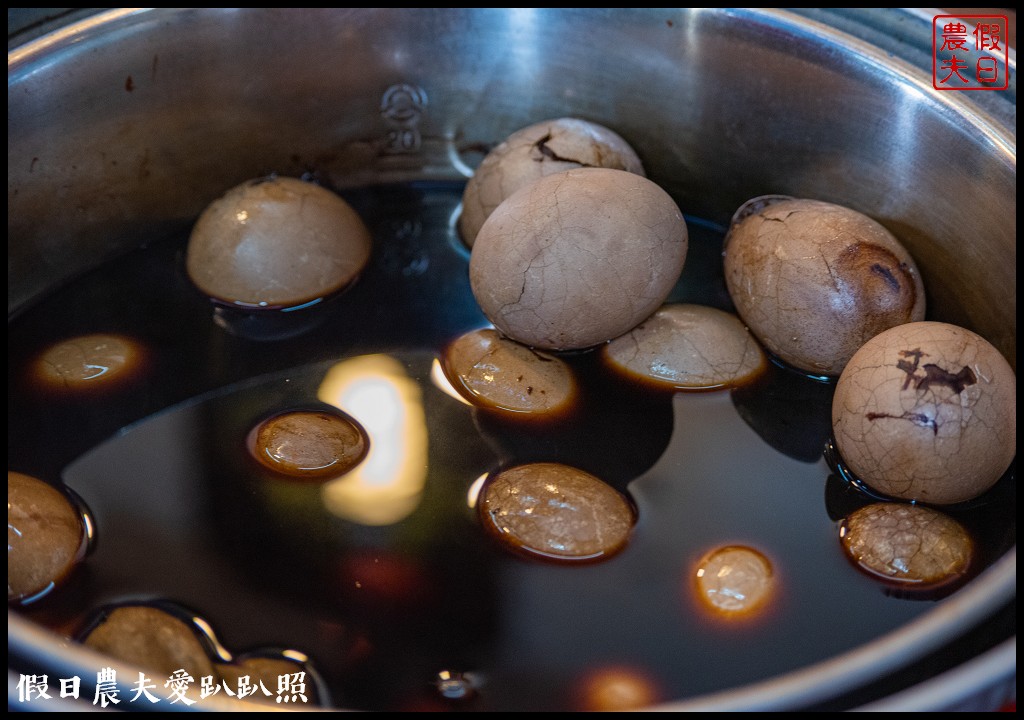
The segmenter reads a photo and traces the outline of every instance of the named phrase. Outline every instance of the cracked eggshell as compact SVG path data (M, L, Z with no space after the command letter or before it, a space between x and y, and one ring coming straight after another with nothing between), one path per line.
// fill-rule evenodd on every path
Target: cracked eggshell
M682 213L668 194L650 180L619 170L584 168L548 176L524 188L502 203L484 225L471 254L470 275L472 291L485 315L506 336L529 346L555 350L586 349L628 332L655 311L664 302L680 275L686 256L688 236Z
M952 582L967 572L973 555L973 543L966 529L953 518L926 507L901 503L876 503L856 510L844 519L840 528L840 542L847 555L856 567L869 574L904 586L926 589Z
M1016 385L1014 372L1001 354L981 336L957 326L932 321L901 325L884 332L867 342L853 357L837 382L831 414L837 450L850 471L873 489L891 497L937 504L953 504L974 498L993 486L1008 468L1016 453Z
M664 387L683 390L710 390L737 386L752 381L766 369L766 358L761 348L736 316L715 308L692 304L672 304L664 306L630 332L611 341L602 350L603 357L612 367L626 375Z
M537 123L517 131L497 146L485 157L465 188L459 221L459 230L465 242L472 247L482 225L498 205L517 191L543 177L566 170L583 167L599 167L622 170L644 176L642 163L630 145L620 136L606 127L577 118L560 118Z
M189 241L186 260L188 274L198 288L212 298L226 303L248 307L287 308L320 299L341 289L353 281L366 265L371 251L371 235L356 212L339 196L319 186L293 178L273 177L251 180L234 187L205 209L194 226Z
M892 326L925 319L925 296L920 274L910 254L889 231L869 217L845 207L812 200L793 199L774 202L735 223L725 240L724 267L728 290L741 318L770 352L792 366L817 375L838 375L863 342Z
M447 349L443 356L443 368L454 386L473 403L479 406L516 413L535 415L557 414L566 410L576 396L576 384L572 370L565 362L553 356L538 352L501 336L492 329L481 329L461 335Z

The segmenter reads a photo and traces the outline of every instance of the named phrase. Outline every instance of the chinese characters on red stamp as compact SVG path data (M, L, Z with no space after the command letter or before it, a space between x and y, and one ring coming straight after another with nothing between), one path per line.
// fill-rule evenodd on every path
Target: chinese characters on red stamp
M935 15L933 19L933 88L940 90L1003 90L1009 87L1009 47L1007 43L1008 20L1006 16L996 15Z

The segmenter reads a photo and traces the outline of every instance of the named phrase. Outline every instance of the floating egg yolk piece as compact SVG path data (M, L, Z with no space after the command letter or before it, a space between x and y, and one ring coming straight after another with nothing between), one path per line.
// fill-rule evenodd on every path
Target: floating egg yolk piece
M708 609L727 617L743 617L761 609L773 593L774 585L773 568L768 559L758 551L744 546L726 546L710 551L699 561L696 576L697 596Z
M306 304L337 292L354 281L367 263L371 253L371 236L363 221L347 202L334 193L315 184L288 177L271 177L251 180L233 188L205 209L194 226L188 244L186 263L188 274L197 287L209 296L224 303L250 308L288 308Z
M838 453L850 471L872 489L887 496L933 504L952 504L975 498L993 486L1008 469L1016 454L1016 384L1014 370L994 346L973 332L947 323L921 322L897 326L871 339L853 356L836 385L832 408L832 426Z
M114 658L156 672L168 675L183 668L195 679L215 674L212 661L194 629L180 619L167 612L151 606L134 605L118 607L107 613L105 618L89 632L83 641L85 645Z
M569 561L592 560L608 557L621 550L627 542L635 521L635 513L629 501L612 487L590 474L573 467L556 463L533 463L510 468L495 475L484 486L477 504L485 527L501 541L514 549L533 555L555 560Z
M471 332L460 337L447 348L444 357L444 368L456 387L470 400L481 406L518 413L543 414L566 410L576 393L576 384L571 370L565 362L548 354L533 350L514 341L503 338L494 330L485 329Z
M356 466L366 455L369 443L366 434L355 421L338 414L316 411L294 411L275 416L258 425L250 435L250 448L253 455L261 464L275 472L293 477L312 479L327 479L341 476Z
M973 552L973 543L962 525L947 515L926 507L893 502L872 504L854 511L840 523L840 541L849 558L862 571L903 586L934 587L957 579L967 571Z
M687 304L665 305L630 332L613 340L603 348L604 357L615 369L632 377L664 387L685 390L707 390L737 386L754 379L766 369L766 358L761 348L736 316L711 307Z
M463 195L459 229L466 244L472 247L480 229L488 217L501 202L517 191L543 177L570 169L584 167L599 167L622 170L643 176L644 172L641 161L627 142L612 130L592 122L574 118L561 118L537 123L515 132L489 152L468 182Z
M81 511L65 494L41 480L16 472L8 471L8 601L29 601L64 579L77 562L84 556L87 544L86 531Z
M34 367L36 377L47 386L71 390L85 390L104 386L112 382L125 379L139 369L144 357L142 347L134 341L117 335L101 334L91 334L65 340L50 347L39 356Z

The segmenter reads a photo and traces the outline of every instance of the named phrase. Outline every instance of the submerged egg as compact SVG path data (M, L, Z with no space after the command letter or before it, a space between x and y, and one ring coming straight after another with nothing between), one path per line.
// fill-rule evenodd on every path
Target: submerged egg
M610 556L625 547L635 521L633 508L626 498L613 488L592 475L570 466L554 463L534 463L511 468L498 473L485 484L477 504L485 527L513 549L555 560L593 560Z
M736 316L711 307L686 304L665 305L632 331L611 341L603 350L604 356L615 368L628 375L666 387L687 390L704 390L735 386L752 380L766 368L765 356L760 347Z
M910 254L888 230L867 216L839 205L811 200L772 198L771 202L750 201L751 213L740 210L724 244L724 266L727 288L741 318L770 352L794 367L818 375L838 375L852 355L867 340L890 327L925 318L925 296L920 274Z
M251 436L250 449L254 457L266 467L276 472L295 477L314 479L323 479L337 477L351 470L366 456L369 443L364 430L354 421L338 414L316 411L294 411L275 416L265 421L255 428Z
M156 672L169 675L179 669L184 669L197 680L201 677L215 674L213 664L195 629L168 612L146 605L118 607L106 613L105 618L89 632L83 641L86 646L119 660Z
M704 605L719 614L732 618L745 616L760 609L771 596L774 588L774 582L772 565L764 555L752 548L741 546L725 546L711 551L699 561L696 576L697 595Z
M517 413L544 414L565 410L576 394L576 384L571 370L565 362L548 354L539 352L501 336L494 330L484 329L468 333L455 340L447 349L444 356L444 368L458 389L472 401L483 406Z
M1006 471L1016 454L1016 380L1011 366L993 346L975 333L947 323L922 322L897 326L871 339L854 355L838 381L832 405L832 422L837 450L849 470L872 489L891 497L937 504L950 504L972 499L989 489Z
M288 177L272 177L248 181L232 189L205 209L194 226L189 240L186 262L188 274L197 287L212 298L227 303L253 308L289 308L318 300L349 285L364 268L370 256L371 235L358 214L339 196L314 184Z
M596 669L587 674L583 679L578 690L580 711L589 712L617 712L633 710L653 705L662 699L662 693L653 679L640 670L626 666L610 666Z
M629 331L660 307L677 281L684 264L688 243L687 227L679 208L666 192L646 178L619 170L584 168L546 176L510 196L491 215L479 232L470 260L471 290L485 315L503 335L529 346L555 350L586 349Z
M956 521L940 512L925 507L899 503L876 503L854 511L841 523L839 536L844 550L855 565L867 573L905 586L932 587L955 580L967 571L973 552L973 544L965 529Z
M76 563L84 557L87 544L86 528L79 508L61 492L41 480L16 472L8 471L8 601L29 601L64 579Z
M124 379L139 369L145 353L137 342L121 336L108 334L91 334L65 340L50 347L39 356L34 367L36 377L48 386L71 390L81 390L104 386L111 382Z
M622 170L643 176L644 172L641 161L626 141L613 131L598 124L575 118L561 118L537 123L517 131L489 152L468 182L463 195L459 229L466 243L472 246L482 225L498 205L512 194L540 178L559 172L580 167L598 167Z

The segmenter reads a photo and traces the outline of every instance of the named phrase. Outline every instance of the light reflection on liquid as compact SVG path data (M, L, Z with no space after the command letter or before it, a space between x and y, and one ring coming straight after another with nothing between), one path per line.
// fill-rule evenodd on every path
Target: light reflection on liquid
M432 382L438 389L462 403L468 405L473 405L458 392L449 380L444 372L439 360L435 358L432 363L430 377Z
M467 502L470 509L475 508L478 502L479 496L484 484L490 475L491 474L486 472L481 475L471 484L467 493Z
M369 355L346 360L335 365L327 373L318 390L318 398L350 415L364 428L370 440L368 453L362 463L346 475L323 485L321 497L328 511L340 518L366 525L380 526L397 523L413 512L419 503L427 476L428 454L427 426L420 387L407 373L402 363L387 355Z
M205 619L195 615L191 615L191 622L197 627L210 643L218 659L222 662L231 663L234 659L229 650L221 644L213 629Z

